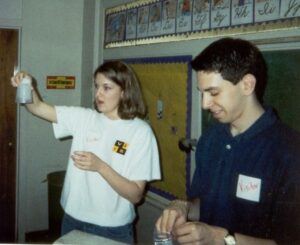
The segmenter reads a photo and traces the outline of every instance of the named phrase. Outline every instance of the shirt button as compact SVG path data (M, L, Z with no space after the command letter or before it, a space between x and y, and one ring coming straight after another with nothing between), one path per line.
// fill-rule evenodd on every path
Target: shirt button
M230 150L231 149L231 145L229 144L227 144L226 147L226 149Z

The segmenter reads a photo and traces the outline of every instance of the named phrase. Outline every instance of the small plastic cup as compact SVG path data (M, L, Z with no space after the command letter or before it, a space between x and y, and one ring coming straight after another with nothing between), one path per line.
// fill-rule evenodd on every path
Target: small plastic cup
M172 234L170 233L161 233L155 230L153 236L154 245L174 245L173 240Z
M32 103L32 89L31 84L32 82L30 78L28 77L24 77L21 82L17 88L16 99L16 103L21 104L25 104Z

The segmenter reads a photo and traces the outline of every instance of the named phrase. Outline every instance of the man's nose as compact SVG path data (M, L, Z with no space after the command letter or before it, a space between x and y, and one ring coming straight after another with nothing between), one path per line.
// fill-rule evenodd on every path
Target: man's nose
M210 108L212 104L212 100L211 96L203 93L202 96L202 107L205 111L206 110Z

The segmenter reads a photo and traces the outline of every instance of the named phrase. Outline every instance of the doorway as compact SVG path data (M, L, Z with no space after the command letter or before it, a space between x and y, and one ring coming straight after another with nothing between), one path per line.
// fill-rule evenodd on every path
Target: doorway
M15 103L15 89L10 84L10 79L18 65L18 53L19 31L15 29L0 29L0 105L0 155L0 215L1 219L0 226L0 243L14 243L16 239L15 234L16 202L16 171L17 131L17 107Z

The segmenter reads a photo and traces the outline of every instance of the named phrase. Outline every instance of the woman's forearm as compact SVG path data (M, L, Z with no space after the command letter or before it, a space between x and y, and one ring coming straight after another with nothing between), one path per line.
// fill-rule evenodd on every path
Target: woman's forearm
M106 164L101 164L101 166L98 171L101 175L110 185L117 193L128 200L132 203L137 203L141 200L143 196L146 183L146 181L131 181L124 177L119 174L108 165L105 163Z
M34 115L51 122L57 122L56 112L54 106L48 104L42 101L38 95L36 90L34 89L32 89L32 99L33 97L32 103L26 105L27 110L33 114Z

